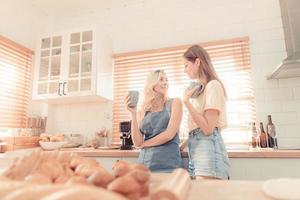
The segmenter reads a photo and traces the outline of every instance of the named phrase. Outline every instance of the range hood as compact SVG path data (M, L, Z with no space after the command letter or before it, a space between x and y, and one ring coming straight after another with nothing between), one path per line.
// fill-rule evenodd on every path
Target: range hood
M296 77L300 77L300 0L279 0L280 4L282 20L284 32L286 48L287 52L287 58L285 58L273 72L270 76L266 77L269 79L289 78Z

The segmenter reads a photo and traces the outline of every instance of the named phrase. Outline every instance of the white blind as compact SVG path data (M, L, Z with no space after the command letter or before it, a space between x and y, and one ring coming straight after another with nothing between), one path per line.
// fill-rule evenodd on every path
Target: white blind
M26 117L26 112L28 104L30 89L30 81L32 62L32 58L33 52L30 50L0 35L0 111L0 128L16 128L25 127Z
M227 91L228 96L227 107L228 127L222 131L223 137L227 144L240 144L248 142L247 134L248 130L248 125L250 121L255 121L256 117L253 90L251 76L251 68L250 61L248 37L203 43L199 44L204 47L210 55L214 66L220 78L223 82ZM164 69L167 75L169 82L169 96L181 98L184 90L190 81L184 72L183 59L183 54L190 45L184 45L175 47L118 54L114 55L114 92L113 115L113 143L120 143L119 134L119 122L130 119L129 111L128 113L123 102L128 90L138 90L142 98L143 87L147 76L150 70L160 69ZM187 111L184 107L184 116L182 121L180 134L181 138L187 138ZM138 107L144 99L140 98Z

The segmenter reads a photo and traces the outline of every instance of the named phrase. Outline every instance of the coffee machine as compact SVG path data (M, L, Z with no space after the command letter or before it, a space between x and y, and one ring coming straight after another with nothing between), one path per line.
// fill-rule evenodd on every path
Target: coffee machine
M122 121L124 122L120 122L120 135L121 133L120 139L122 140L122 144L120 148L122 150L131 150L133 145L132 139L131 136L131 121Z

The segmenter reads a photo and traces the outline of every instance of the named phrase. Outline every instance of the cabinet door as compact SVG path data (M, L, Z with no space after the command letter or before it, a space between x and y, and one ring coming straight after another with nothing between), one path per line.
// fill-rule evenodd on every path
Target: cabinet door
M93 30L86 30L88 31L77 32L69 34L68 41L68 66L66 79L67 85L67 95L74 95L91 94L95 93L95 81L93 77L94 71L94 64L95 66L94 59L94 37Z
M38 66L37 90L37 97L44 97L59 96L59 84L61 77L61 72L62 50L62 36L54 36L52 37L45 37L41 39L40 44L40 48Z

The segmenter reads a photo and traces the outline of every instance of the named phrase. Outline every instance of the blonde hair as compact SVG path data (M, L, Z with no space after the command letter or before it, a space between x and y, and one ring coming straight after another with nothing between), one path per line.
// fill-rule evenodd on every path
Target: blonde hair
M211 59L209 55L206 50L202 47L198 45L193 45L187 49L183 56L185 59L193 63L195 63L195 62L197 58L200 60L199 71L199 77L203 76L203 75L207 78L207 82L211 81L212 80L218 80L221 84L224 91L224 96L227 97L227 94L224 85L218 76L212 64Z
M143 91L144 96L144 100L142 104L141 111L144 115L145 113L145 112L150 110L152 105L152 103L155 98L155 93L154 89L155 85L159 82L160 79L163 74L166 75L164 71L162 70L153 70L155 71L151 71L148 75L144 86L144 93ZM166 102L167 98L167 94L165 94L164 99Z

